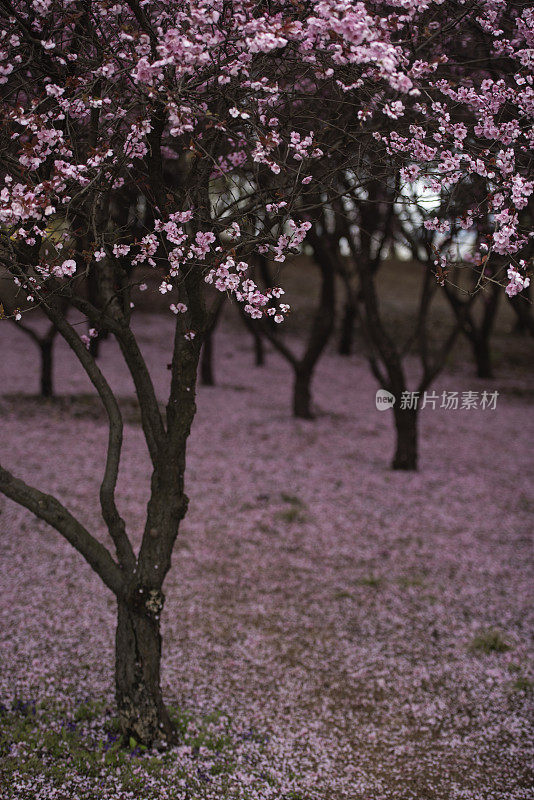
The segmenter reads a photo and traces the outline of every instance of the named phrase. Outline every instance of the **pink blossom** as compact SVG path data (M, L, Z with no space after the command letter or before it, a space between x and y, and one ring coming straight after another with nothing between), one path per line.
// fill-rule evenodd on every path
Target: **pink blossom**
M521 275L513 266L509 266L507 273L509 282L505 289L506 293L509 297L513 297L519 293L530 285L530 277Z

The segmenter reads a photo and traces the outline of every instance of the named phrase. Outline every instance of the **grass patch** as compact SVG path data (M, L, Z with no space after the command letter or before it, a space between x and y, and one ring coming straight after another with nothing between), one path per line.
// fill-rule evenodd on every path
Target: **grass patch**
M356 583L360 586L374 588L380 588L383 583L382 577L373 574L369 574L358 579Z
M334 595L334 599L338 600L349 599L353 599L353 594L350 592L346 590L337 590Z
M296 495L283 492L281 494L281 498L288 507L276 513L275 518L276 520L284 522L287 524L297 523L304 523L308 520L304 511L306 507L303 501Z
M304 508L305 506L304 502L296 495L282 492L281 495L281 499L286 503L295 507Z
M290 524L297 522L305 523L306 518L299 509L295 507L290 508L282 510L284 511L277 512L275 516L276 520L284 522Z
M524 676L518 676L510 685L510 689L514 692L518 692L528 694L534 692L534 681Z
M403 576L398 579L399 586L406 589L413 588L422 588L425 584L424 578L420 576Z
M483 630L476 634L471 643L470 649L476 652L487 654L498 653L502 653L511 649L511 646L497 629L491 629Z
M77 722L96 719L102 715L106 705L100 701L90 701L85 702L78 706L74 713L74 721Z
M40 701L16 699L8 703L0 703L0 781L2 800L33 800L37 796L49 796L61 800L103 800L108 797L134 797L144 800L160 799L162 787L168 800L215 798L223 800L257 800L267 788L269 796L287 800L305 797L294 790L292 794L280 786L279 775L271 772L271 760L266 752L269 737L255 730L243 730L235 727L231 718L219 711L201 715L173 706L168 709L180 736L177 747L160 747L149 752L132 738L125 747L117 729L117 722L103 701L95 700L73 703L67 708L49 700Z

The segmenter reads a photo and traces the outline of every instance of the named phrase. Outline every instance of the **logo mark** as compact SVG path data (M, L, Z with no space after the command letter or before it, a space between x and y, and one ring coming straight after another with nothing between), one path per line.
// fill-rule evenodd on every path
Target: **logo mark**
M379 389L376 393L375 401L377 410L383 411L393 407L396 399L394 395L384 389Z

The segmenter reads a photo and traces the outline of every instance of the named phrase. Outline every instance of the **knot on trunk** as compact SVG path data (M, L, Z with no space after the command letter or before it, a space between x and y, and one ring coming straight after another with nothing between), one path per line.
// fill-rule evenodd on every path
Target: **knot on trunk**
M160 614L164 605L164 595L160 590L154 589L150 589L144 601L144 606L151 615L156 616Z
M144 585L142 586L137 586L130 595L130 600L131 606L137 614L143 614L151 618L158 618L164 606L165 597L162 591L158 589Z

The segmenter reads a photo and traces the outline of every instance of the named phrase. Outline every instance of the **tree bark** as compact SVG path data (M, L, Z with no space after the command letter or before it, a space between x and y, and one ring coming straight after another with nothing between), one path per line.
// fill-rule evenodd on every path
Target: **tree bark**
M477 377L488 379L493 379L494 376L491 355L491 350L488 338L483 336L472 338L472 343L473 353L476 365Z
M173 726L163 701L160 683L161 639L159 617L163 606L164 598L160 590L138 589L131 600L118 599L118 616L116 634L115 676L116 684L116 698L120 729L127 742L132 736L137 743L149 746L159 739L164 738L168 740L174 738Z
M212 306L208 316L208 321L204 333L202 347L200 355L200 380L202 385L215 386L215 378L213 364L213 357L214 349L213 344L215 331L221 315L225 299L225 295L219 295Z
M418 437L417 426L417 409L401 409L394 406L394 418L396 433L396 449L392 464L392 468L396 470L407 470L405 471L417 470L417 458L418 454L417 441Z
M18 329L22 331L32 339L38 347L40 355L40 396L44 398L50 398L54 396L53 370L53 348L57 330L53 322L45 334L41 336L32 328L21 322L13 320Z
M469 341L471 346L476 368L476 373L479 378L491 379L494 377L490 344L499 304L501 289L498 283L493 283L483 298L484 303L483 308L482 318L478 323L476 317L472 312L476 294L472 294L467 300L460 299L451 286L444 286L444 291L463 333Z
M101 342L107 340L109 335L107 331L103 330L98 330L97 335L91 338L89 344L89 352L95 359L99 358L100 354L100 348Z
M207 386L214 386L215 384L213 365L213 330L209 330L206 334L204 339L201 353L200 376L202 385Z
M519 335L529 334L534 337L534 318L531 313L531 296L530 286L525 289L520 294L508 299L517 317L516 322L513 328L513 333Z
M241 319L253 337L255 361L255 366L263 366L265 363L265 351L263 339L261 332L254 323L254 320L248 316L240 306L238 309Z
M253 337L254 343L255 365L257 367L264 366L265 362L265 350L263 341L262 337L258 331L252 325L251 330Z
M295 417L305 419L313 419L313 414L311 408L311 388L312 370L302 369L297 366L295 369L295 374L293 396L293 413Z
M295 376L293 399L293 412L295 417L306 419L313 419L313 414L311 408L311 385L313 374L319 359L325 348L334 328L335 310L335 262L332 255L331 248L332 244L324 234L320 236L312 229L309 235L309 240L314 250L314 258L320 270L321 276L321 286L319 303L314 315L311 326L305 352L301 359L292 358L291 362L294 368Z
M354 329L357 312L356 307L352 301L346 301L344 308L340 334L338 345L338 355L351 355L353 349L354 333Z
M53 347L54 339L48 337L39 341L39 345L41 357L40 393L43 398L50 398L54 396L53 385Z

